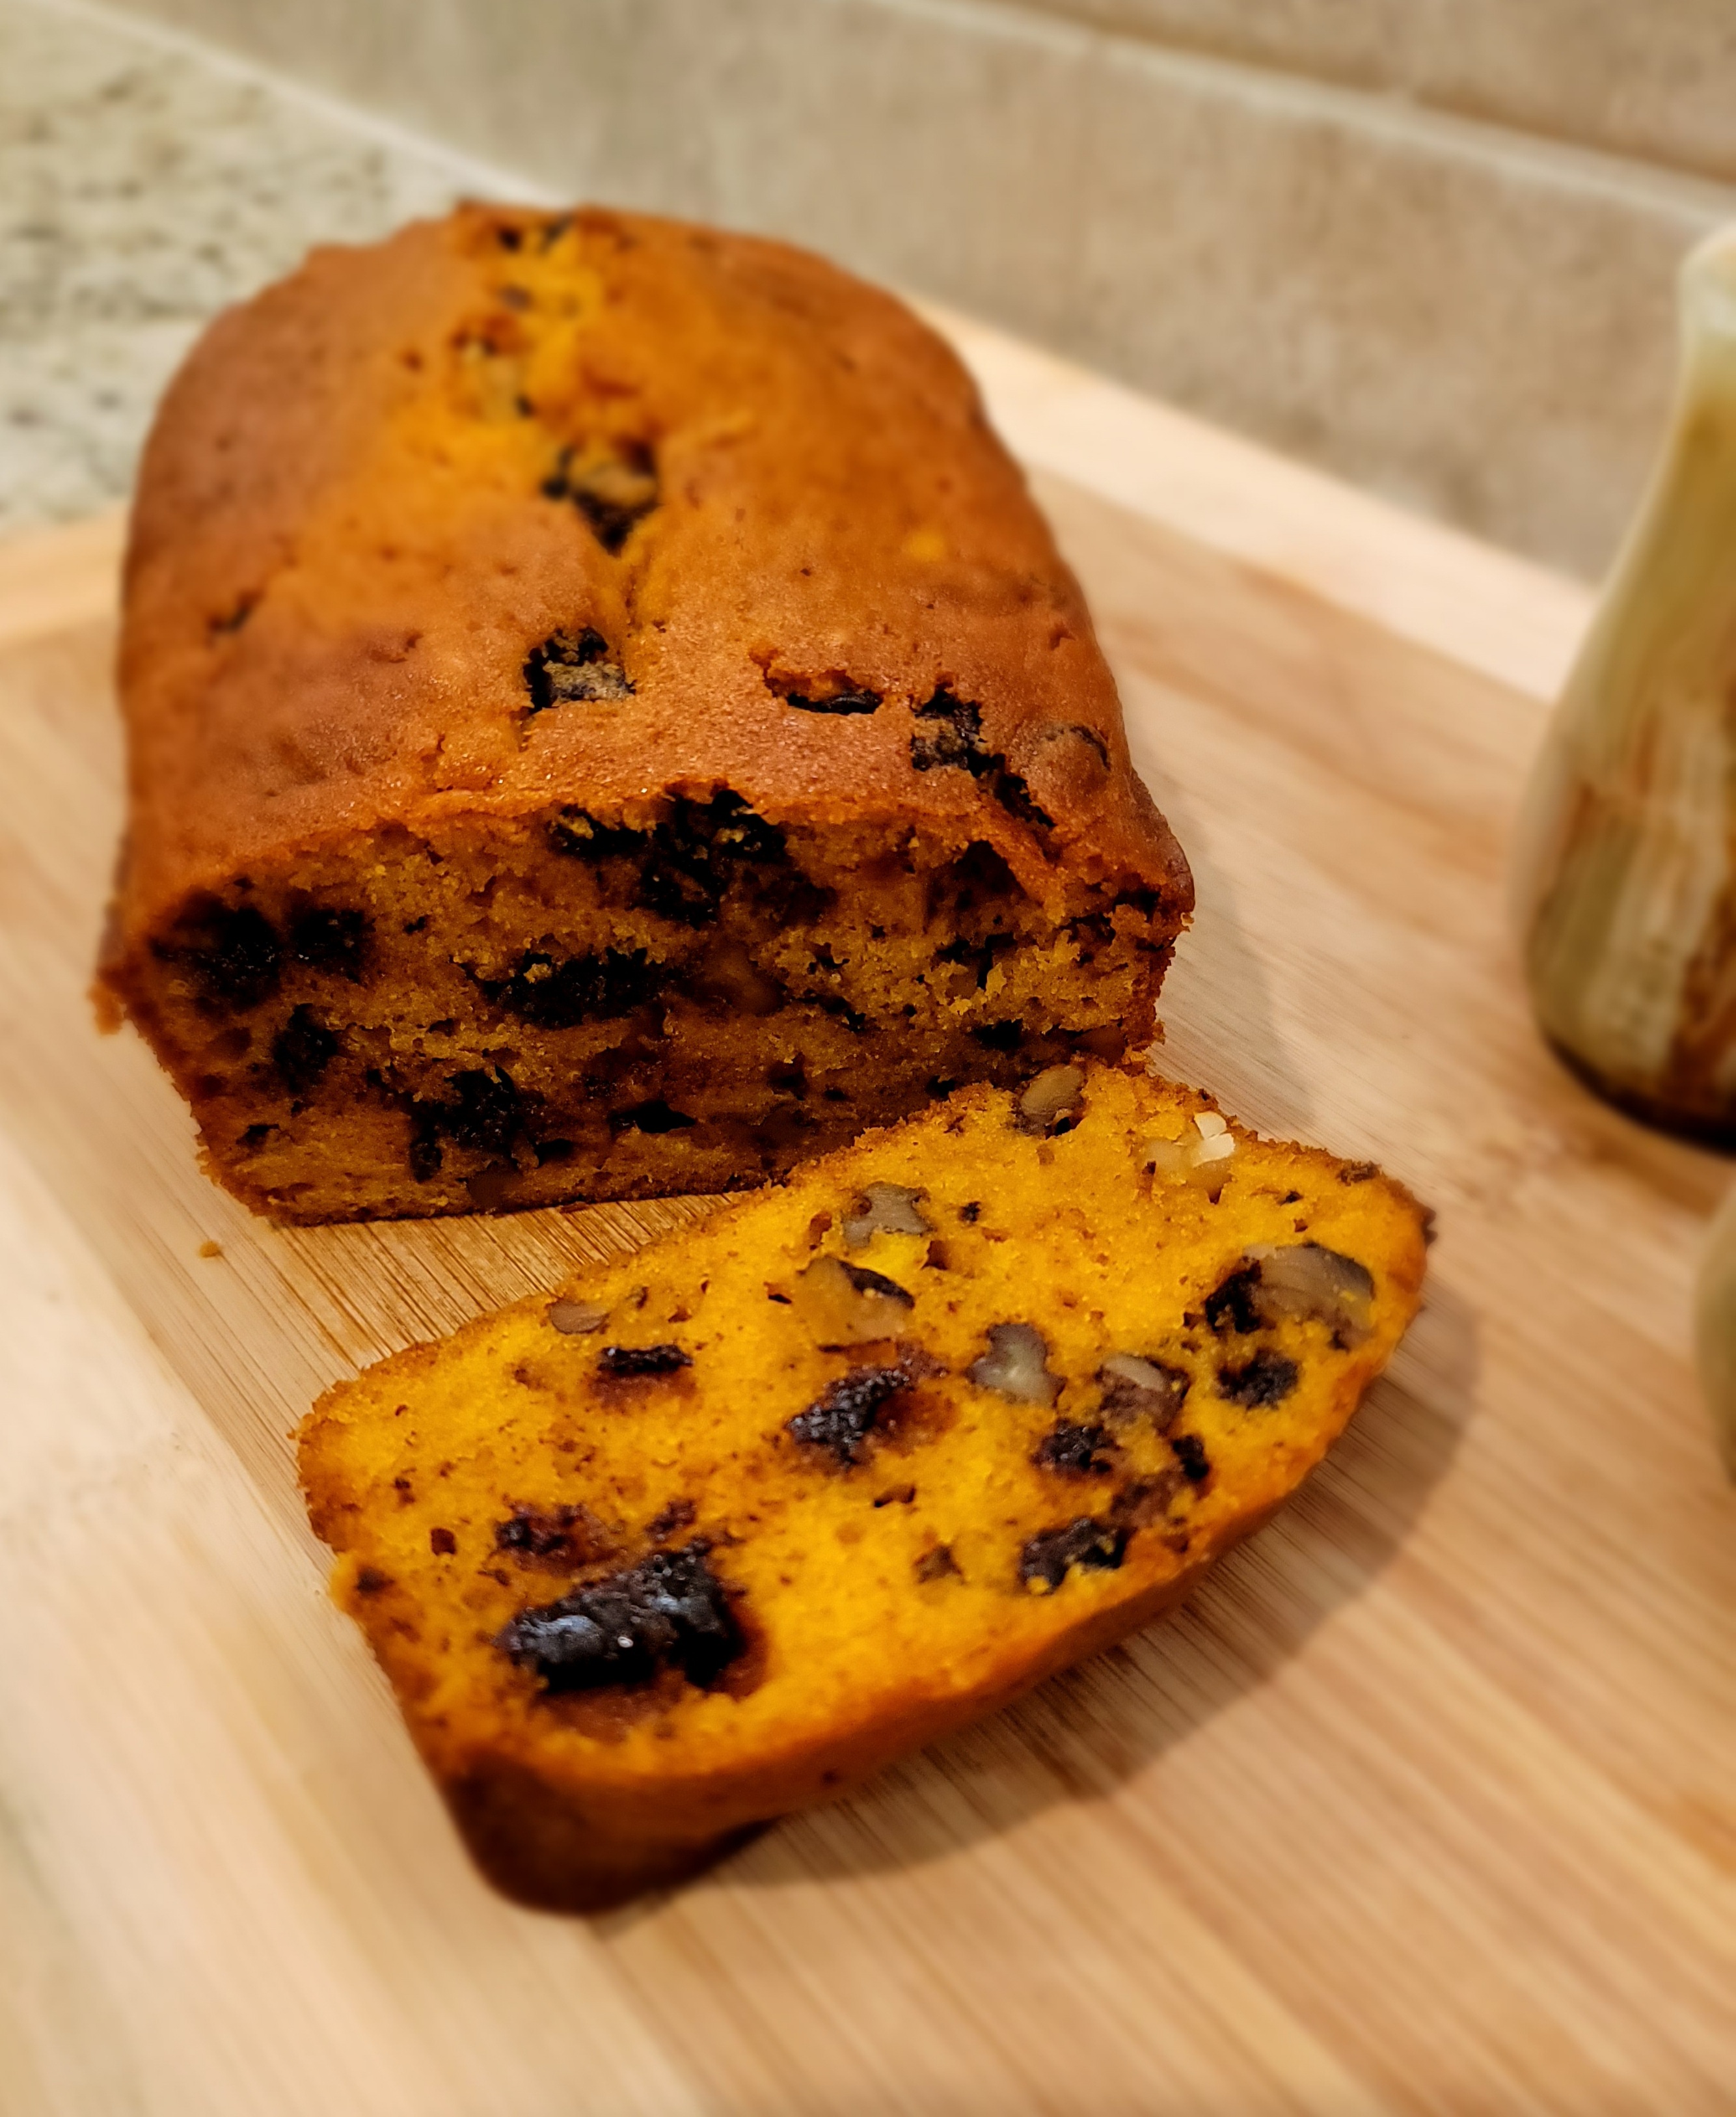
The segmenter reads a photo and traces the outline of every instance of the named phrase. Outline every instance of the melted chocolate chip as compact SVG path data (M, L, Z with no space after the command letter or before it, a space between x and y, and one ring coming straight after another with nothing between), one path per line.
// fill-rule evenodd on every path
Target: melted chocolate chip
M588 625L577 631L559 630L532 651L523 666L523 677L530 698L529 711L533 713L571 702L612 702L633 694L634 688L618 662L610 657L607 643L601 634Z
M867 714L875 712L882 702L879 694L865 689L844 690L827 698L813 698L794 693L784 694L784 703L791 708L812 713L844 715Z
M665 1375L692 1366L692 1357L679 1345L668 1342L643 1347L611 1345L602 1348L598 1358L598 1370L605 1376L614 1378Z
M556 962L544 952L527 951L509 980L484 983L482 989L494 1005L538 1027L555 1029L573 1027L588 1020L619 1017L650 1001L661 990L667 975L664 966L651 962L644 950L612 951Z
M271 1058L274 1069L292 1096L302 1096L315 1087L340 1048L338 1037L316 1017L309 1006L297 1006L272 1043Z
M911 763L920 772L938 768L963 768L977 776L992 768L995 761L983 743L980 711L976 704L959 699L943 685L914 711L916 718L925 724L911 737Z
M1301 1376L1299 1368L1295 1362L1267 1348L1261 1348L1241 1366L1221 1368L1217 1378L1221 1395L1247 1409L1265 1408L1282 1401L1292 1392Z
M288 951L294 962L320 972L340 975L352 983L359 982L370 925L365 913L357 909L317 908L302 913L291 922L288 934Z
M253 1008L275 991L280 980L282 951L279 936L270 920L254 906L213 906L186 927L187 939L177 944L157 944L156 953L182 962L192 972L207 998L238 1012Z
M579 1589L553 1603L524 1610L505 1626L494 1644L514 1663L539 1675L550 1693L650 1682L663 1668L674 1667L699 1688L708 1687L744 1650L745 1642L730 1611L724 1589L709 1567L707 1543L699 1538L680 1551L656 1551L640 1565Z
M1202 1439L1195 1434L1183 1433L1173 1437L1170 1443L1183 1476L1191 1483L1202 1483L1210 1476L1211 1465Z
M808 1446L830 1450L841 1465L849 1466L862 1462L863 1445L883 1404L915 1379L911 1367L900 1362L893 1365L856 1368L832 1382L811 1406L787 1422L787 1429L796 1441ZM882 1289L892 1283L882 1281Z
M1025 1039L1025 1025L1017 1020L1005 1020L990 1023L976 1025L969 1030L972 1038L988 1049L1006 1054L1015 1051ZM979 982L986 982L986 973Z
M564 856L592 860L637 854L647 842L644 835L629 828L603 824L579 808L567 807L548 826L548 841L552 851Z
M448 1084L454 1092L455 1101L439 1107L439 1128L458 1145L481 1151L505 1153L522 1127L522 1101L515 1085L503 1069L490 1072L476 1068L451 1076Z
M1071 1567L1114 1570L1122 1564L1128 1531L1119 1524L1080 1516L1070 1524L1030 1538L1021 1549L1018 1576L1029 1588L1043 1584L1051 1590L1059 1589Z
M637 523L658 504L659 491L654 460L649 448L634 442L615 457L581 459L572 448L563 448L554 472L543 481L541 490L546 498L573 501L606 551L617 555Z
M1040 1468L1073 1475L1107 1475L1112 1471L1113 1437L1103 1426L1058 1423L1043 1437L1031 1459Z
M659 1136L694 1126L696 1118L673 1109L661 1099L655 1099L608 1114L608 1125L612 1135L634 1129L652 1136Z
M1261 1327L1256 1294L1261 1273L1258 1263L1241 1266L1231 1272L1207 1298L1204 1304L1205 1319L1213 1333L1221 1335L1231 1331L1244 1334Z
M435 1526L430 1530L430 1547L432 1554L445 1556L454 1555L458 1548L455 1534L448 1528Z
M725 790L704 804L682 800L653 831L641 873L636 905L675 922L697 927L711 922L731 883L748 868L781 868L788 860L783 832L756 814L734 790Z
M1053 819L1038 805L1030 794L1026 781L1020 775L1005 768L995 771L992 782L992 792L1004 809L1028 826L1048 829L1053 827Z
M559 1558L578 1563L591 1554L596 1539L596 1525L584 1508L564 1504L545 1510L523 1503L513 1505L510 1518L495 1525L495 1545L498 1551L532 1559Z

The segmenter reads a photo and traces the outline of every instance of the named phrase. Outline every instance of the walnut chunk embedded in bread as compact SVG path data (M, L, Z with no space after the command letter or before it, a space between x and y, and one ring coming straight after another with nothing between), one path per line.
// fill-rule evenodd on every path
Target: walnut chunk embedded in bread
M1416 1309L1426 1215L1401 1186L1315 1150L1259 1141L1187 1091L1106 1066L1082 1068L1065 1132L1034 1133L1014 1093L977 1086L582 1280L387 1362L321 1400L301 1432L301 1469L314 1527L338 1554L334 1593L365 1629L474 1855L502 1889L541 1904L594 1909L704 1865L751 1826L828 1796L1149 1621L1287 1497L1334 1441ZM1207 1181L1151 1145L1218 1139ZM836 1303L791 1298L820 1266L836 1275ZM877 1339L848 1335L858 1296L877 1303Z
M192 1104L212 1174L256 1208L290 1221L460 1211L749 1187L974 1080L1015 1086L1151 1037L1159 983L1193 899L1186 861L1130 765L1116 693L1077 586L951 353L893 298L786 247L633 214L467 207L369 248L320 250L292 277L217 321L170 389L144 457L127 565L120 680L131 750L127 843L99 975Z

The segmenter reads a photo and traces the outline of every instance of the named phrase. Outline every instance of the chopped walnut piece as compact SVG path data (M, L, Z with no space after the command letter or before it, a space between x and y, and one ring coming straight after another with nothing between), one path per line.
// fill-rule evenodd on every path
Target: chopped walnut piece
M1100 1407L1105 1415L1121 1421L1149 1417L1162 1432L1181 1409L1191 1381L1186 1370L1130 1354L1113 1354L1103 1361L1096 1376L1103 1391Z
M921 1211L920 1201L928 1195L924 1190L886 1183L868 1183L841 1222L845 1245L853 1249L865 1247L875 1232L919 1235L932 1233L932 1225Z
M1047 1369L1048 1344L1039 1332L1029 1323L1016 1322L991 1326L988 1332L989 1350L970 1364L966 1371L969 1379L981 1387L991 1389L1015 1402L1052 1405L1060 1392L1061 1381Z
M600 1329L606 1319L609 1312L606 1305L564 1297L553 1301L547 1312L547 1320L555 1330L565 1335L586 1335Z
M914 1297L896 1282L878 1273L829 1256L815 1258L792 1283L792 1295L798 1313L818 1345L829 1349L894 1337L914 1304Z
M1077 1065L1062 1064L1046 1068L1032 1080L1019 1099L1017 1106L1019 1129L1038 1134L1048 1133L1073 1115L1084 1086L1084 1072Z
M1246 1254L1259 1274L1254 1299L1262 1320L1270 1324L1281 1316L1324 1322L1332 1331L1335 1343L1346 1350L1364 1343L1370 1333L1375 1282L1364 1265L1342 1254L1312 1242L1296 1244L1253 1246Z

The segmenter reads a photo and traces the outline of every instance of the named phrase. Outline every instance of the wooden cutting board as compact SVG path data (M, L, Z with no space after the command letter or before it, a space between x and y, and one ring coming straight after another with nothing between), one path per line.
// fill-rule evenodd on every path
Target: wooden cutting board
M1258 1125L1381 1160L1440 1211L1426 1310L1342 1446L1298 1501L1169 1621L830 1810L786 1824L688 1889L593 1923L528 1915L491 1897L467 1867L358 1637L329 1608L292 1481L288 1428L333 1377L667 1224L689 1205L284 1233L258 1224L199 1175L186 1114L134 1037L99 1038L83 996L117 827L118 750L108 678L116 524L102 521L0 552L0 2099L9 2117L655 2112L1697 2113L1736 2108L1736 1499L1720 1480L1685 1362L1692 1266L1726 1165L1608 1113L1561 1074L1532 1036L1503 925L1503 847L1549 680L1583 614L1583 595L983 337L971 343L1086 586L1123 685L1136 757L1195 862L1201 910L1167 987L1168 1064Z

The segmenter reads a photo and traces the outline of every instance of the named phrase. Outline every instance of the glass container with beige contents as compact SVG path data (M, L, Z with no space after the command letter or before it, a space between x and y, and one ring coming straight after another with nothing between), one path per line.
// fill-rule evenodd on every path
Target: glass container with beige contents
M1651 487L1621 555L1553 723L1531 790L1513 870L1531 992L1542 1030L1563 1058L1603 1095L1649 1121L1736 1146L1736 228L1706 242L1686 261L1681 280L1682 365L1672 425Z

